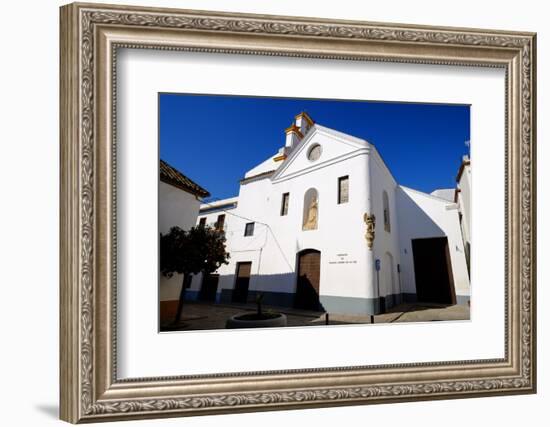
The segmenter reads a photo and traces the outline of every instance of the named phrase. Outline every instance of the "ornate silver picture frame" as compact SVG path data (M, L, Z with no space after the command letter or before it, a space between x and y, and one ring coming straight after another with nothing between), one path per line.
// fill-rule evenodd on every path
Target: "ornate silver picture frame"
M536 392L536 129L535 125L536 37L533 33L417 26L347 21L89 4L73 4L61 7L61 30L60 133L61 137L60 302L60 417L71 423L272 410L529 393ZM499 359L332 367L146 378L120 379L117 375L117 298L116 275L117 262L116 205L116 61L119 48L255 55L456 66L498 67L505 71L505 177L504 284L504 357Z

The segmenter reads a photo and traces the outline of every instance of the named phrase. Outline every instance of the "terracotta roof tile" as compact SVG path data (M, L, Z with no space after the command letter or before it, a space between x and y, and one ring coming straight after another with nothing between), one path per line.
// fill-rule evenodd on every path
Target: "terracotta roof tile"
M184 175L179 171L164 161L160 159L160 179L161 181L174 186L182 190L201 197L206 197L211 196L209 192L190 179Z

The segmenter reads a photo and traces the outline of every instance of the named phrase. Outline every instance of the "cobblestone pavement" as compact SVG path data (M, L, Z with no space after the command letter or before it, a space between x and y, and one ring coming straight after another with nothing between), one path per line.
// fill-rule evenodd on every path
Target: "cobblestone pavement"
M386 313L373 316L333 314L328 315L328 325L386 323L421 322L459 320L470 320L470 311L468 306L457 305L451 306L445 306L433 304L415 304L405 303L392 308ZM186 302L182 314L182 321L176 325L170 324L161 324L161 331L181 331L202 330L225 329L225 323L228 318L236 314L255 311L255 305L234 305ZM321 326L326 325L326 313L301 310L291 308L271 307L266 306L262 310L282 312L287 316L287 326Z

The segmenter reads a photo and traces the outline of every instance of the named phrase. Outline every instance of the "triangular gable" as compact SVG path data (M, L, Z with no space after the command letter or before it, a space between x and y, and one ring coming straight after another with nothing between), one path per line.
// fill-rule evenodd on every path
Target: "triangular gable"
M315 124L300 143L296 146L271 178L274 181L290 177L296 174L317 169L331 163L340 161L360 150L368 150L369 146L367 141ZM316 161L310 161L307 157L308 149L316 144L320 144L322 148L321 157Z

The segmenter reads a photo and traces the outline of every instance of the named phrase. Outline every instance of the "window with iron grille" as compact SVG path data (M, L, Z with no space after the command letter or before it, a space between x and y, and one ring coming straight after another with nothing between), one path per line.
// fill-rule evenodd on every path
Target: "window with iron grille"
M255 223L253 222L249 223L248 222L245 226L245 229L244 236L252 236L254 233L254 227Z
M281 216L285 216L288 214L289 194L290 193L285 193L282 195L281 206L280 214Z
M349 176L346 176L338 178L338 204L348 203L349 199Z

